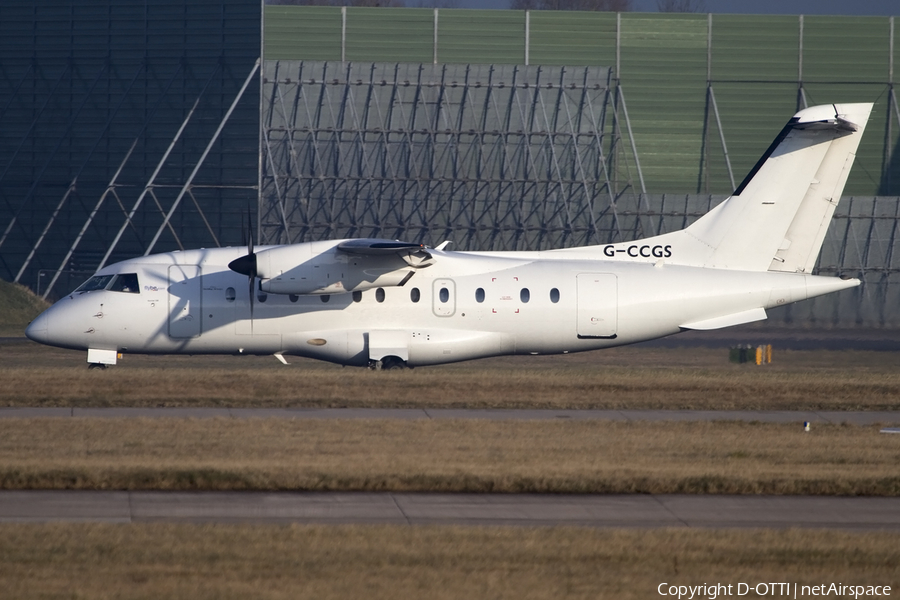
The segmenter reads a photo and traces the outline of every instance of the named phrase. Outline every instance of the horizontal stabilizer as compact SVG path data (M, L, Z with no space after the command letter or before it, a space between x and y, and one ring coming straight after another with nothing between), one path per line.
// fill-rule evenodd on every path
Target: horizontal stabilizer
M680 329L699 330L712 330L754 322L767 319L767 315L764 308L756 308L746 311L690 323L681 325Z

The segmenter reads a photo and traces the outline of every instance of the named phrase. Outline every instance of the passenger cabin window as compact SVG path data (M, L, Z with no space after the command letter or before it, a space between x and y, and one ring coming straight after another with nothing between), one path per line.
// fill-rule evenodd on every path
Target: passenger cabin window
M376 291L375 298L376 296L376 301L380 303L385 301L385 292L383 288L378 288Z
M228 287L225 291L225 298L227 302L232 302L235 300L236 296L236 292L234 288L232 287Z
M77 288L74 293L81 293L105 289L112 279L113 279L114 275L105 275L101 276L94 276L90 278Z
M550 290L550 299L552 303L558 303L560 298L560 293L558 289L554 288Z
M442 287L439 292L439 296L440 302L445 303L449 302L449 292L448 288L444 287Z
M526 303L529 302L530 298L530 292L528 288L522 288L520 292L520 299L522 303Z
M478 303L480 303L484 302L485 298L485 290L482 288L477 288L475 294L475 298Z
M362 298L362 292L360 291L354 291L352 294L352 298L353 302L357 302L355 303L361 302Z
M413 303L415 303L419 302L421 297L420 290L417 288L412 288L410 292L410 298Z
M265 291L262 291L261 289L257 291L257 298L260 303L264 303L267 301L268 295Z
M130 274L122 274L116 275L108 289L112 291L127 293L140 293L138 278L134 272Z
M329 302L330 298L330 295L320 295L320 298L321 302L325 303Z
M288 295L290 302L295 303L299 300L299 295L293 294Z

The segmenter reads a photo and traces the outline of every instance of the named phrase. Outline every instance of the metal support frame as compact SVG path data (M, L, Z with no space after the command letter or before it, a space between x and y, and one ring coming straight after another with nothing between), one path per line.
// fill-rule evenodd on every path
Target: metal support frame
M81 240L109 194L116 195L115 186L119 176L132 154L140 138L136 138L128 152L121 162L116 172L107 186L106 190L98 200L94 208L90 214L61 262L50 283L46 288L42 298L46 299L50 293ZM121 200L119 202L121 206Z
M367 64L273 61L266 63L262 143L264 156L260 200L261 243L280 243L349 236L401 237L433 244L451 236L458 248L528 249L580 245L625 238L627 226L618 222L615 190L608 171L608 156L615 134L604 131L611 94L609 69L500 65Z
M53 88L34 118L28 130L8 162L2 174L0 174L0 182L1 182L13 164L21 149L29 138L32 132L41 119L46 108L56 91L62 81L71 68L71 66L67 66L60 74L54 84ZM23 208L27 205L27 201L23 201L10 221L2 236L0 236L0 246L1 248L16 224ZM34 186L33 185L30 193L33 193Z
M77 181L84 171L94 153L105 137L111 124L134 85L145 68L145 64L140 64L118 102L110 113L104 126L96 138L90 150L85 156L82 164L56 209L52 214L42 233L32 248L28 256L22 265L14 280L17 284L24 273L69 197L75 190ZM62 264L60 270L64 268L65 263L74 251L84 232L100 208L107 194L103 194L92 212ZM49 293L56 281L59 271L57 271L57 275L46 289L45 293ZM117 178L125 163L123 161L116 173ZM127 154L129 157L134 149L137 139Z
M195 112L204 92L201 92L183 121L160 160L150 178L130 210L125 216L125 221L120 228L99 264L98 269L103 268L116 247L125 231L129 226L133 226L133 219L145 198L148 194L152 194L153 185L159 173L162 169Z
M167 227L171 228L170 221L172 216L179 206L185 194L189 191L193 181L213 146L216 142L221 132L253 78L256 74L260 66L260 61L258 58L228 110L222 119L204 151L181 190L179 194L166 214L163 222L160 226L144 253L145 256L149 255L152 251L163 232Z

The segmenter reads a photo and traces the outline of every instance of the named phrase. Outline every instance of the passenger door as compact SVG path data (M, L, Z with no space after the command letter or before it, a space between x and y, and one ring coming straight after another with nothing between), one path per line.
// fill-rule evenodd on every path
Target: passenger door
M604 338L611 339L617 337L617 278L615 274L593 273L582 273L577 275L577 285L576 330L578 338Z

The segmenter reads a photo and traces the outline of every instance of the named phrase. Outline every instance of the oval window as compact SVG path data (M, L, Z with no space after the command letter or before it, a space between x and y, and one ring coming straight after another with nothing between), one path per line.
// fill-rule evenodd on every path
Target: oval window
M299 300L299 296L295 294L290 294L289 297L290 302L295 303Z
M550 290L550 299L552 303L558 303L560 298L560 293L558 289L554 288Z
M353 291L352 296L353 302L357 302L355 303L361 302L362 298L362 292L360 291Z
M385 292L383 288L378 288L375 295L376 297L376 301L380 303L385 301Z
M439 298L441 303L446 303L449 301L449 297L450 297L449 291L446 287L442 287L439 293Z
M421 293L420 295L420 290L417 288L412 288L410 292L410 298L413 303L416 303L420 301Z
M258 290L257 295L258 301L262 303L266 302L268 296L267 293L261 290Z
M235 300L236 296L236 292L234 288L230 287L228 287L225 291L225 297L226 301L231 302Z
M322 295L320 296L321 302L325 303L329 302L330 298L330 295Z
M484 302L485 298L485 290L482 288L477 288L475 294L475 298L478 303L480 303Z
M520 299L522 303L526 303L529 302L530 298L530 292L528 288L522 288L520 292Z

